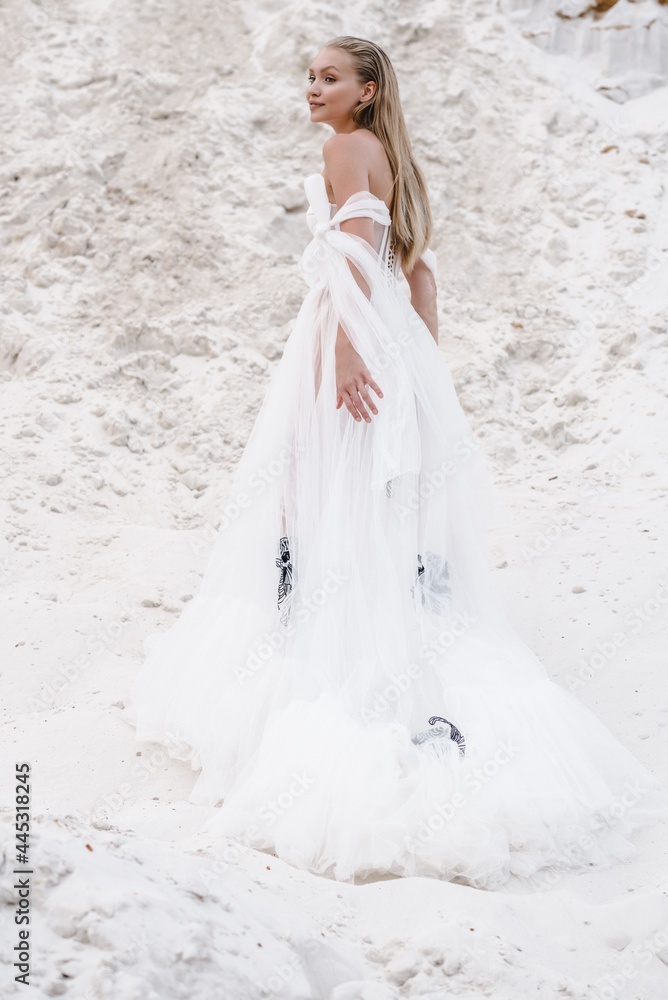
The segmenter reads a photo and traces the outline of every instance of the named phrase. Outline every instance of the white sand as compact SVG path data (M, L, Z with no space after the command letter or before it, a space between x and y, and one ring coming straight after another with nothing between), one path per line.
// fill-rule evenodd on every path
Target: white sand
M291 998L345 1000L464 997L658 1000L668 995L668 912L665 825L641 832L636 859L613 869L489 893L431 879L391 879L352 887L299 872L268 854L207 841L201 830L209 812L186 801L196 775L154 745L137 743L121 715L147 633L167 627L197 590L231 477L305 289L296 261L308 239L302 177L321 168L320 147L329 130L311 125L303 96L308 61L327 38L342 32L372 36L390 51L399 74L407 119L432 191L440 281L441 345L498 486L498 507L489 538L490 559L512 621L557 682L572 689L664 783L668 783L666 444L668 264L667 150L668 66L636 57L633 39L650 12L665 35L668 9L651 0L616 10L614 65L603 50L585 57L587 32L600 31L605 19L580 18L569 51L551 3L496 8L490 3L345 3L343 20L327 4L101 2L45 2L3 7L2 38L8 56L0 79L2 230L0 366L4 540L0 555L3 623L3 843L13 843L13 761L32 763L33 996L133 1000ZM24 995L13 980L13 850L3 873L2 996ZM613 69L616 91L606 98L598 85ZM547 23L541 49L526 28Z

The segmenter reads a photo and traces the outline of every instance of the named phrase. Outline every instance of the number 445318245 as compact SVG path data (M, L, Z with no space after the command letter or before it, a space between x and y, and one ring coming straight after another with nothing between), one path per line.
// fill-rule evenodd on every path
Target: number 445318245
M30 764L24 763L16 765L16 839L17 861L22 864L27 864L28 859L27 854L29 831L29 823L30 817L28 809L30 801L30 786L29 782Z

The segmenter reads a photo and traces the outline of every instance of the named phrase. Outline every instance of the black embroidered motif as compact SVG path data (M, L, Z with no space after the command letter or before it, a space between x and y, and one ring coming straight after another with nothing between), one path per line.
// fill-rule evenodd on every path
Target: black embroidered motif
M431 716L428 721L429 725L436 727L432 729L419 732L411 737L412 742L417 746L421 746L426 744L430 744L437 740L448 738L457 743L460 755L464 756L466 753L466 747L465 738L455 725L448 720L442 717L436 716ZM448 728L441 726L435 726L436 721L445 723Z
M279 555L275 561L276 565L281 571L278 586L278 598L277 605L281 622L285 627L288 623L290 614L289 602L288 600L292 589L292 565L289 548L289 541L287 536L282 536L279 542Z
M420 553L417 557L418 563L415 580L418 584L421 604L437 615L444 612L451 590L449 578L449 567L446 559L432 551L427 551L424 565ZM414 594L414 585L411 589L411 594Z

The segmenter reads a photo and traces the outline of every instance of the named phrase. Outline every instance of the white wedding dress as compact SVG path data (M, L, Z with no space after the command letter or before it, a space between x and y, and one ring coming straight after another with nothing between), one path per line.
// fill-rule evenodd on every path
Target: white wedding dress
M329 204L322 174L305 179L311 237L299 265L309 287L240 461L199 592L168 631L151 635L126 713L140 740L156 741L200 771L190 800L216 807L207 826L212 832L276 854L296 866L346 881L383 873L436 876L494 889L513 875L530 875L542 869L575 870L612 863L636 853L630 837L640 825L668 814L668 796L661 785L576 697L548 679L542 664L509 625L490 583L481 526L489 486L487 469L457 397L445 359L399 282L400 262L388 244L390 219L386 203L364 190L339 207ZM356 421L336 400L334 346L339 320L384 394L370 423ZM375 246L338 228L343 220L363 215L374 220ZM370 288L370 298L358 287L347 261L356 265ZM422 256L433 270L435 257L430 249Z

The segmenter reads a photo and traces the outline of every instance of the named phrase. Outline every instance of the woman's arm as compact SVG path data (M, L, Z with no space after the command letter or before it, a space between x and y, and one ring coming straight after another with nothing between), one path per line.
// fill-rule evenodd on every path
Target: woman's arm
M323 154L327 176L333 191L337 208L342 207L355 192L369 190L369 172L366 148L353 133L338 133L328 138L323 147ZM337 333L335 352L336 359L337 409L344 403L355 420L370 422L371 418L364 404L376 415L378 410L367 389L368 384L381 399L383 393L370 375L362 359L339 323ZM363 238L373 247L373 220L367 216L343 221L340 225L341 231ZM352 261L347 260L354 279L367 298L370 298L370 288Z
M420 257L415 264L412 272L408 273L404 270L404 274L409 285L411 305L420 316L432 335L438 346L438 339L437 289L435 279L431 270Z
M337 133L324 142L323 153L327 178L333 190L337 209L342 207L354 193L369 190L369 174L368 147L353 133ZM341 231L363 238L372 248L374 236L373 221L369 216L343 220L340 224ZM352 262L348 260L348 264L357 283L367 297L370 297L368 285Z

